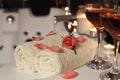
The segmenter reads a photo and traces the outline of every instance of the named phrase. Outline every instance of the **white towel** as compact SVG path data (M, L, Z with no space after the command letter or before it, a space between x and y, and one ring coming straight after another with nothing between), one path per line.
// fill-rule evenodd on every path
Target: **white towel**
M95 41L88 38L84 43L81 43L77 45L80 47L76 48L77 54L76 56L74 52L74 51L69 49L63 48L63 52L61 53L59 53L53 52L47 49L42 51L40 51L36 54L35 63L35 67L38 73L39 73L43 76L46 77L61 73L66 70L69 69L75 69L80 67L84 65L88 62L92 60L94 58L96 50L97 44Z
M34 45L38 43L44 43L50 46L53 45L57 45L61 46L60 42L61 44L61 41L57 38L61 38L61 36L63 36L67 33L60 33L62 34L58 34L54 36L48 36L43 39L45 40L37 41L28 42L18 45L15 50L15 59L16 65L19 69L31 71L36 72L34 65L34 62L35 56L38 51L41 51L34 46Z
M96 41L93 39L86 37L86 41L82 43L78 43L76 48L77 54L76 56L74 52L74 51L70 49L64 48L62 48L63 51L59 53L54 52L48 49L42 50L37 49L34 45L34 44L39 43L43 43L49 46L55 45L59 45L57 46L62 47L62 43L61 41L65 35L61 34L57 34L55 35L49 36L40 41L36 41L30 42L26 44L23 44L17 47L15 53L16 53L15 57L18 68L26 69L34 71L36 71L41 75L45 77L48 77L57 74L59 74L64 71L68 69L75 69L80 67L87 63L89 61L93 59L95 55L97 45L97 41Z
M15 50L15 59L16 65L19 69L31 71L35 72L34 62L35 54L38 50L34 48L33 44L31 43L26 43L28 44L24 44L17 46L17 48Z

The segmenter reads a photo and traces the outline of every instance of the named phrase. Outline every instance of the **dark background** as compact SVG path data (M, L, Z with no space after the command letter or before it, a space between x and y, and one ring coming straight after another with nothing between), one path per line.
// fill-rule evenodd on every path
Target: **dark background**
M33 0L0 0L0 8L2 8L9 9L7 8L12 9L18 8L17 9L21 8L25 8L28 7L29 8L31 4L32 6L32 3L29 1L33 1ZM39 7L43 5L47 5L49 4L44 2L46 1L47 3L49 1L51 7L59 7L59 8L67 6L67 2L68 0L34 0L34 2L36 1L37 3L38 6L39 4L38 8ZM76 14L77 8L78 10L78 5L86 3L85 2L85 0L70 0L70 3L71 7L70 5L71 11L73 14ZM33 4L33 6L34 5L36 4ZM89 1L91 0L87 0Z
M3 8L17 8L28 7L29 3L28 5L29 0L0 0L0 4L1 2L0 7Z
M27 8L25 7L30 8L31 6L31 5L36 7L37 5L37 9L40 8L41 10L42 6L42 5L48 7L52 6L50 7L58 7L59 8L64 7L68 5L68 1L70 1L70 6L71 12L72 14L76 14L76 12L78 9L78 5L85 5L83 4L88 3L93 1L97 1L98 0L0 0L0 8L2 8L9 9L7 8L11 9L15 9L16 7L16 9L23 8ZM34 1L33 3L34 3L35 2L36 2L36 4L32 4L32 3L33 2L30 1ZM99 0L101 1L103 0ZM47 5L51 5L49 6Z

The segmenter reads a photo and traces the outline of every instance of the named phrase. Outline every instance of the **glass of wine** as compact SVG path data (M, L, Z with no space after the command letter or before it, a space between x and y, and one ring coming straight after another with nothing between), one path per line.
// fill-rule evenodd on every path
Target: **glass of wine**
M100 57L100 55L102 51L101 52L102 48L102 44L103 36L104 27L102 23L101 22L100 16L102 12L106 12L110 14L116 12L110 8L113 8L111 7L112 1L110 0L93 0L93 1L88 3L87 1L85 14L87 18L94 26L97 30L98 37L97 35L98 39L98 49L97 50L95 59L91 61L87 64L87 66L93 69L102 70L110 68L112 64L110 63L112 62L105 61L101 58L103 57Z
M112 67L109 71L105 71L100 74L100 78L103 80L120 80L120 74L119 65L118 58L119 60L118 56L118 52L120 40L120 16L119 12L112 14L108 14L104 13L101 15L101 19L103 24L105 28L112 36L114 40L114 47L115 45L114 54L113 63Z

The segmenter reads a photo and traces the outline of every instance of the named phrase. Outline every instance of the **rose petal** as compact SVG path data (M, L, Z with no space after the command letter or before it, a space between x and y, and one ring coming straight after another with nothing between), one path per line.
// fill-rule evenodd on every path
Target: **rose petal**
M32 40L37 41L42 39L41 36L34 36L33 35Z
M51 32L46 35L47 36L51 36L57 34L55 32Z
M75 78L73 77L77 76L77 72L76 72L73 70L67 70L64 72L63 73L61 76L63 78L68 79Z
M75 38L77 42L84 42L85 40L86 39L82 36Z
M35 44L34 46L41 50L47 49L47 45L41 43L39 44Z
M54 52L56 52L60 51L60 47L58 46L53 46L49 47L50 50Z

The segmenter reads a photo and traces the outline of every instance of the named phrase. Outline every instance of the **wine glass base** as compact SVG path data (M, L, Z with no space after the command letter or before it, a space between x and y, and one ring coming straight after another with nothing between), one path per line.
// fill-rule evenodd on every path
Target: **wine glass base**
M86 66L92 68L90 69L103 70L111 68L112 64L109 62L102 60L99 61L98 59L98 61L94 60L90 61Z
M100 74L100 76L101 80L120 80L120 73L115 74L110 72L111 71L106 71Z

